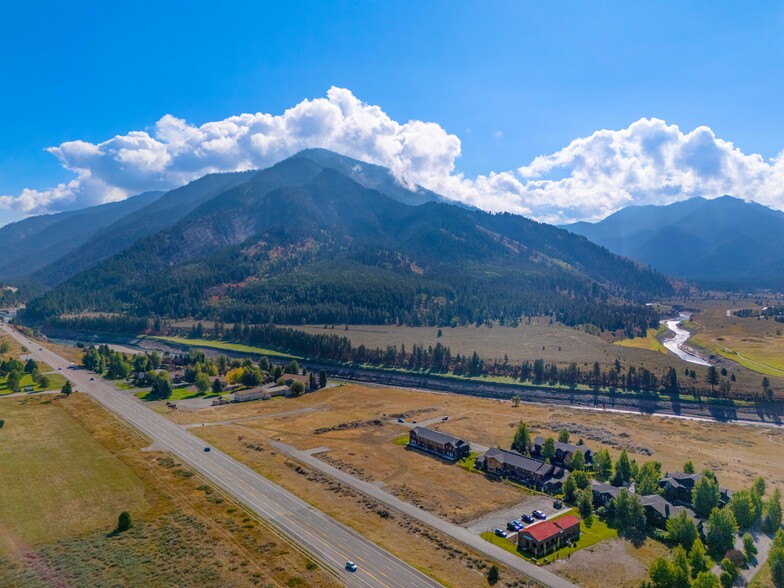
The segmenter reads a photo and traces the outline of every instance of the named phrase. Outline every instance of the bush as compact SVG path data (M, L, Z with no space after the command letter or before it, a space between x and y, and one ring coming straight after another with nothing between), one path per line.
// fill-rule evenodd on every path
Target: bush
M0 429L2 429L5 423L6 422L2 419L0 419Z
M492 565L489 570L487 576L488 583L491 585L495 585L500 579L500 574L499 569L496 565Z
M130 513L127 511L123 511L119 517L117 529L118 532L122 532L126 531L131 528L133 524L132 522Z

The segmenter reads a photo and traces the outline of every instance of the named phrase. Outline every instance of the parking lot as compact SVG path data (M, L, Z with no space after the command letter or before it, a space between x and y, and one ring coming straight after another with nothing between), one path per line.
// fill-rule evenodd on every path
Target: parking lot
M520 521L525 528L530 525L524 523L521 519L522 514L530 514L534 510L540 510L549 518L563 511L566 507L559 509L554 508L553 504L555 499L551 497L540 495L527 497L527 498L513 507L499 510L487 514L466 524L466 528L478 534L488 531L493 531L498 528L508 531L506 526L508 522L515 520ZM510 537L515 533L509 532Z

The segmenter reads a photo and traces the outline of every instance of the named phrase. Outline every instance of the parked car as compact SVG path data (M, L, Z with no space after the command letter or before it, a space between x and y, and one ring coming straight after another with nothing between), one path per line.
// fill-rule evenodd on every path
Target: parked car
M554 500L553 505L554 508L560 510L563 506L563 504L561 500Z
M515 520L511 522L516 526L516 527L518 531L523 529L524 526L523 525L519 520Z
M514 522L508 522L506 526L508 531L510 531L515 532L519 530L515 524Z
M398 418L397 421L399 423L403 423L406 421L402 418Z
M530 524L534 522L534 519L531 515L527 514L523 514L521 517L522 521L526 523L526 524Z
M358 568L356 563L353 563L355 562L349 560L348 562L347 560L345 567L348 571L352 572L356 572Z
M211 448L209 447L205 447L204 450L204 452L210 452L211 450Z
M442 421L446 421L450 418L448 416L444 416L442 419Z
M541 520L544 520L548 517L541 511L537 510L533 510L532 513L534 517Z
M495 529L495 535L504 538L506 538L508 535L505 531L499 528Z

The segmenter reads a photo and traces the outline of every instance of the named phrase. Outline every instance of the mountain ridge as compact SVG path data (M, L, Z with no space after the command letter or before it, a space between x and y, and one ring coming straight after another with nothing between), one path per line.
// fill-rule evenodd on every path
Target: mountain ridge
M414 324L463 324L497 319L511 324L527 314L548 314L566 323L598 322L602 328L645 329L655 318L641 303L653 295L673 292L668 279L563 230L512 214L492 214L447 204L429 194L411 191L410 199L427 199L414 207L402 201L409 199L388 171L371 189L350 175L355 163L342 156L303 152L255 174L251 178L203 202L171 226L145 238L72 278L31 303L27 317L41 321L63 313L90 310L130 313L137 316L210 317L233 322L392 322Z
M784 281L784 213L761 205L725 195L714 199L694 198L664 206L651 205L625 208L596 223L577 223L561 227L585 237L615 253L638 261L670 275L716 287L782 287Z

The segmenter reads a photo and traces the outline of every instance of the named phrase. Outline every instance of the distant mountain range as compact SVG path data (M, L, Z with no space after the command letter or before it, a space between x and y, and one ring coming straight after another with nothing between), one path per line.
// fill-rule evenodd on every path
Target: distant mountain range
M665 206L636 206L625 208L597 223L577 223L562 227L572 232L583 236L617 254L639 261L667 274L715 287L757 287L784 288L784 213L767 207L728 196L713 199L695 198Z
M83 237L60 257L26 275L30 282L54 287L30 303L24 320L42 322L81 311L120 312L133 316L216 318L229 322L278 323L392 323L446 325L499 320L510 325L526 315L550 315L567 324L591 323L605 329L639 329L655 322L653 311L642 304L652 296L672 294L672 285L665 276L615 255L567 231L511 214L491 214L453 204L431 191L401 185L388 170L323 150L306 150L263 171L211 175L155 198Z
M130 215L154 202L162 196L163 192L147 192L120 202L110 203L79 210L32 217L3 226L0 231L0 280L8 281L32 274L81 246L103 228Z

